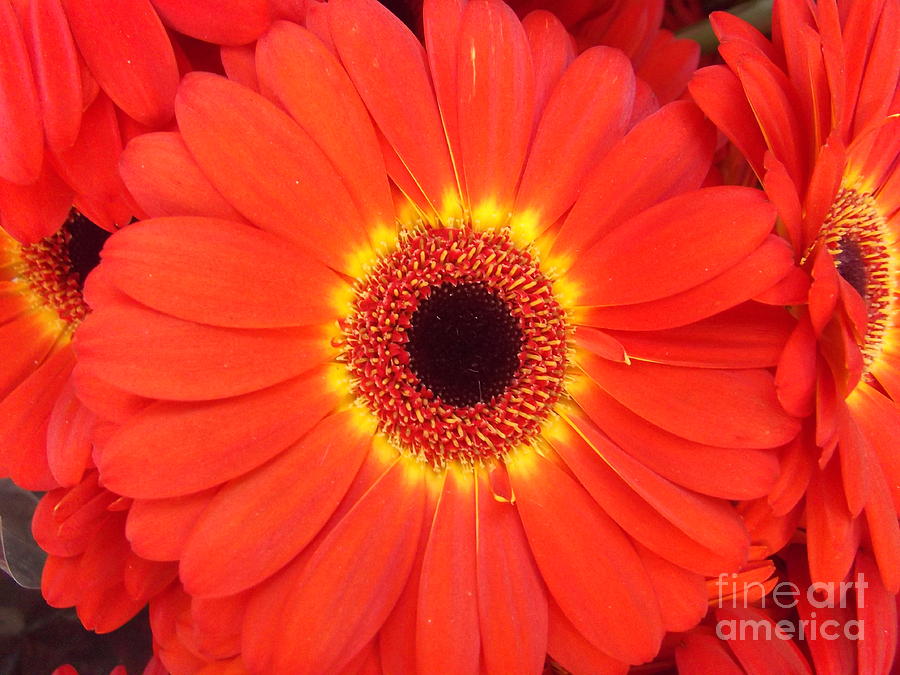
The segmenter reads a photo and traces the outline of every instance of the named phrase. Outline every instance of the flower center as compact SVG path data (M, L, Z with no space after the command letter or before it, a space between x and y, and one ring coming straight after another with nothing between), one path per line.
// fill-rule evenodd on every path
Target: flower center
M419 226L400 235L395 249L379 257L363 280L357 283L352 313L342 322L342 359L348 365L357 399L376 417L379 427L399 451L430 462L438 469L451 459L471 463L493 457L502 458L507 452L534 439L563 392L567 364L568 330L565 313L554 297L551 280L542 273L533 252L515 247L507 232L475 232L467 226L453 228Z
M54 234L34 244L21 246L19 255L21 263L18 275L28 286L39 304L50 308L66 323L73 328L77 326L89 311L81 293L88 273L99 263L99 253L110 233L98 227L73 208L66 223Z
M891 240L886 220L878 208L876 200L869 194L846 188L841 188L826 218L823 231L827 250L834 258L837 271L862 297L866 304L868 323L862 351L867 365L881 353L886 331L891 320L896 284L896 273L894 261L891 255Z

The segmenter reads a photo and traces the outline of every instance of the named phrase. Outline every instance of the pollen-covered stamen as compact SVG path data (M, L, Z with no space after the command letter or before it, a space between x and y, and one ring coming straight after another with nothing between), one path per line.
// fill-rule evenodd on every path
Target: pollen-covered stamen
M502 457L517 446L533 440L563 392L567 364L568 334L565 314L552 293L552 282L542 273L533 254L512 244L506 231L478 233L469 228L420 228L402 233L394 250L380 257L364 279L357 284L353 311L342 323L342 358L348 365L358 400L375 415L381 430L400 451L424 459L438 468L451 459L472 463L488 457Z
M19 256L21 261L19 275L34 295L37 303L54 310L61 320L74 327L88 314L88 308L81 293L88 273L99 263L99 253L110 233L98 227L73 208L66 223L54 234L34 244L21 246Z
M837 271L860 295L866 303L868 322L864 343L861 347L867 365L881 353L885 334L891 322L897 291L897 269L891 251L892 241L887 223L872 195L849 188L841 188L826 218L822 231L826 248L834 258Z

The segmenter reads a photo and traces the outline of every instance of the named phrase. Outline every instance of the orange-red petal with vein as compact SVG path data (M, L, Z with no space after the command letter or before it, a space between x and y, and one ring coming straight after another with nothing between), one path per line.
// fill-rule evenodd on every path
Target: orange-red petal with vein
M372 639L390 612L406 583L419 541L424 502L424 477L418 468L401 460L396 462L337 524L312 555L288 597L273 638L279 642L273 657L276 670L300 675L327 672L355 654Z
M768 450L715 447L694 442L667 432L654 425L649 424L620 404L598 386L591 384L576 389L573 394L577 402L599 428L626 452L652 470L678 484L703 494L728 499L748 499L764 496L772 487L778 475L778 461L774 453ZM711 472L707 469L711 465L721 466L721 471Z
M539 672L547 650L548 611L546 590L534 561L515 506L509 502L498 499L490 488L488 478L479 474L477 485L478 530L477 559L479 625L482 638L483 668L490 674ZM506 471L498 467L495 471Z
M593 424L580 415L573 413L567 419L576 432L566 438L550 438L552 445L594 500L630 535L655 552L682 567L711 577L722 570L737 570L746 558L749 542L746 531L736 513L722 502L686 490L673 484L651 471L603 437Z
M897 649L898 625L898 611L896 595L896 589L885 588L879 579L879 567L868 553L862 552L857 557L855 565L856 578L864 580L870 587L863 592L856 593L856 616L860 626L865 626L868 631L864 636L861 631L857 644L858 672L885 675L895 672L894 661Z
M66 345L59 348L39 366L11 393L0 402L0 447L5 448L0 469L6 475L12 478L19 486L29 490L44 491L58 486L50 470L46 454L46 442L49 420L58 397L69 377L75 360L71 347Z
M551 599L549 605L549 625L547 651L551 658L573 675L625 675L629 669L628 665L609 656L588 641L571 623L555 602Z
M786 343L778 364L775 381L778 399L787 412L798 417L805 417L814 410L817 373L816 337L808 317L803 315L797 323Z
M54 155L54 165L61 176L75 191L79 199L83 198L93 207L89 209L78 207L95 224L110 231L128 224L132 216L131 204L126 198L125 186L118 172L118 162L122 149L122 139L114 105L106 95L101 93L84 112L78 137L74 145Z
M328 357L329 348L318 333L302 328L240 330L202 325L163 315L133 304L108 305L105 311L92 313L79 328L77 339L77 349L81 368L121 389L146 397L187 401L216 399L260 390L298 375L324 362Z
M683 93L698 64L700 53L699 45L693 40L675 38L669 31L660 29L657 34L646 58L642 59L636 74L650 85L660 104L665 104L676 99Z
M311 137L271 102L247 88L215 75L195 72L185 76L175 102L178 123L185 143L206 176L237 210L263 229L294 242L334 268L340 269L347 265L348 254L366 244L364 225L349 193L326 156Z
M280 453L273 461L223 487L213 499L193 530L181 557L180 576L187 592L197 597L221 597L243 591L268 577L286 564L308 544L328 520L344 496L371 444L371 431L353 424L351 410L325 417L296 444ZM218 565L210 566L208 560L219 560Z
M373 0L342 0L329 5L332 36L343 64L377 125L434 208L439 210L448 193L456 200L456 182L448 148L430 79L424 50L413 34L387 9Z
M784 308L749 303L686 326L660 331L609 331L610 335L623 345L629 357L672 365L720 368L762 368L776 365L794 322ZM576 340L581 331L576 331Z
M96 416L77 399L71 377L60 394L49 418L46 446L48 464L55 479L60 485L69 486L78 483L90 462Z
M38 94L32 74L32 69L23 33L11 0L1 0L0 5L0 33L5 37L0 43L0 121L0 128L3 132L0 144L0 178L23 185L33 182L39 176L43 159L43 132Z
M572 37L557 17L549 11L537 10L526 15L522 22L531 50L535 84L535 118L539 120L547 101L564 71L575 58L575 50Z
M256 92L260 92L259 80L256 65L256 44L237 46L221 46L220 51L220 57L226 76L230 79Z
M774 448L789 442L799 432L799 423L784 413L776 399L772 375L762 370L737 371L675 367L635 361L628 365L617 364L588 355L578 356L578 363L592 379L618 401L640 416L672 433L700 443L738 448Z
M599 163L587 178L581 196L564 222L554 243L554 251L574 256L626 221L652 205L686 191L699 188L709 169L715 144L715 131L695 105L687 102L676 102L665 107L640 122Z
M759 177L764 175L764 157L766 150L766 144L752 111L748 103L740 81L726 66L716 65L697 70L688 86L691 96L710 119L738 148Z
M338 396L329 389L327 370L319 369L309 374L270 388L235 398L201 403L156 402L121 426L100 449L98 463L103 472L105 484L118 493L137 498L157 498L177 496L204 489L232 479L258 466L293 443L323 418L336 404ZM210 461L212 448L217 461Z
M125 148L119 160L119 168L123 181L139 206L149 218L171 216L207 216L239 221L243 218L222 196L202 173L178 133L168 132L143 134L131 140Z
M587 326L579 326L575 334L574 341L577 349L584 349L591 353L616 362L628 363L630 356L621 342L610 333Z
M40 102L45 135L48 146L58 151L71 146L77 137L81 121L83 106L81 77L77 51L60 0L34 0L30 5L26 29L32 66Z
M582 188L585 177L615 142L623 136L631 113L635 87L634 73L630 62L620 51L604 47L595 47L583 53L566 70L552 93L541 118L529 154L516 199L515 213L530 213L542 223L554 223L574 203Z
M209 325L240 328L266 328L327 324L338 318L331 301L344 282L328 268L308 254L275 236L247 225L217 219L184 217L149 220L125 228L107 241L102 252L102 260L109 279L117 288L144 305L176 317Z
M741 187L723 186L708 188L674 197L652 207L615 228L577 258L567 273L581 286L578 301L581 305L618 305L652 301L682 292L712 279L738 264L760 245L772 229L777 213L761 191ZM642 265L634 265L632 260L642 259Z
M337 170L369 227L379 224L392 224L394 215L384 160L368 112L345 72L335 57L313 34L297 25L286 22L276 22L262 38L256 46L256 65L261 84L316 142Z
M858 546L860 534L858 524L851 515L844 500L834 496L843 492L837 461L833 461L822 470L813 473L806 496L806 515L809 567L813 581L834 582L843 581L850 569Z
M33 243L51 235L59 229L68 217L74 196L72 189L63 181L52 167L49 161L45 161L36 182L26 185L21 185L0 179L0 223L5 231L23 243Z
M806 491L812 472L814 464L814 458L810 450L815 442L807 425L797 437L783 448L780 453L781 474L768 496L768 501L775 516L783 516L795 507Z
M895 452L896 438L895 430L900 427L900 411L894 403L880 392L863 381L859 383L847 400L851 415L869 441L880 469L884 474L891 489L895 507L900 513L900 453Z
M16 313L5 323L0 324L0 343L9 346L3 360L3 367L0 371L0 396L4 397L13 391L33 373L36 365L40 365L51 352L60 337L56 331L47 329L43 324L43 317L33 312L29 312L30 307L16 304Z
M241 653L240 643L243 620L246 612L248 593L244 593L222 598L203 598L191 597L191 620L195 628L194 637L199 651L205 655L219 659L229 658Z
M442 489L431 525L421 569L415 629L416 661L419 673L437 672L462 675L478 672L481 648L478 608L479 598L476 575L476 511L475 478L472 472L448 470L445 474Z
M162 561L174 561L179 560L193 528L215 494L216 490L212 489L179 497L171 497L163 499L134 500L128 513L125 532L132 548L137 554L149 560Z
M111 8L102 0L62 0L71 29L80 52L99 84L116 105L137 121L150 127L164 124L172 118L174 98L179 76L174 52L167 33L149 0L123 0Z
M505 215L512 206L534 126L534 81L530 48L522 26L512 9L502 3L473 0L465 8L459 35L458 96L459 127L462 155L462 180L467 192L470 207L477 212L483 205L493 212Z
M628 663L641 663L652 658L658 651L663 632L658 605L649 580L629 539L578 483L556 464L534 453L508 463L509 474L526 534L541 574L551 594L575 628L594 645L613 657Z
M737 609L721 608L714 611L717 622L727 622L738 630L743 626L753 625L759 627L760 634L764 636L766 647L761 647L756 639L737 639L729 640L728 644L740 663L747 673L760 675L772 673L779 673L795 675L812 675L808 663L794 641L780 637L774 621L763 611L754 607L746 607Z
M188 3L181 0L151 0L159 15L169 26L182 33L203 41L223 45L241 45L251 42L259 37L268 26L271 20L270 8L268 0L192 0Z
M763 244L737 265L708 282L684 292L659 300L633 305L585 308L579 312L579 321L584 324L609 329L636 330L658 330L679 327L711 316L740 304L771 288L788 274L793 267L793 254L789 245L779 236L769 235Z
M699 675L709 673L717 673L717 675L746 675L745 671L736 663L724 643L711 634L696 631L685 634L675 649L675 661L679 672L688 675Z
M865 513L871 547L878 564L884 584L891 593L897 593L900 588L900 524L898 524L897 513L891 498L890 489L883 473L877 469L871 472L869 484L871 490L865 509Z

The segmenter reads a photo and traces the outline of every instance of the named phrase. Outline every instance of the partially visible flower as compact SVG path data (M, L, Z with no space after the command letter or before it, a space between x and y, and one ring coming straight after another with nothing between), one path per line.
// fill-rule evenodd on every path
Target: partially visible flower
M398 20L373 0L336 0L323 7L327 42L293 23L275 22L254 49L259 92L215 75L186 76L175 99L178 130L135 138L123 156L123 176L144 210L162 217L127 227L111 238L87 286L93 312L77 334L79 392L95 411L129 397L150 399L97 443L95 455L104 486L133 500L125 526L133 548L142 556L177 562L184 589L150 603L157 616L188 612L198 635L180 644L207 657L237 659L251 672L337 672L358 660L377 660L390 672L540 673L547 653L571 670L617 669L653 658L665 629L686 630L705 612L705 575L741 568L749 549L747 533L730 500L764 496L777 479L776 453L800 428L777 404L771 372L792 325L785 312L752 301L793 269L787 246L771 233L775 212L760 191L739 187L699 188L711 164L715 133L689 101L636 107L636 79L628 58L618 50L596 46L556 72L542 66L566 61L567 44L534 42L510 9L500 2L436 0L425 4L425 49Z
M796 505L804 496L811 576L817 581L840 581L849 571L860 543L874 554L888 589L900 589L900 529L896 518L900 504L900 466L896 435L900 424L900 264L898 235L900 200L900 126L897 91L900 57L896 43L900 6L897 2L779 0L774 7L774 36L770 42L751 26L725 13L712 16L726 64L699 71L689 90L706 113L744 153L780 214L779 227L805 273L789 280L769 301L791 305L798 322L778 365L778 398L792 415L808 418L803 434L782 453L783 476L767 500L773 516L798 520Z

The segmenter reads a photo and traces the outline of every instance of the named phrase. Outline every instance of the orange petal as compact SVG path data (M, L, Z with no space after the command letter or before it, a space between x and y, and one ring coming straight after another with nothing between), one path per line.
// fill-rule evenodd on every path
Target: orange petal
M484 670L488 673L532 673L539 672L547 650L548 611L546 590L534 561L518 514L513 504L498 499L492 491L489 480L481 473L477 483L477 522L478 606ZM493 471L506 473L504 468L498 467Z
M656 591L665 629L669 632L687 631L697 625L706 614L708 609L706 583L701 575L689 572L656 555L638 544L636 549Z
M128 514L126 525L126 535L133 550L139 555L149 560L164 561L174 561L180 559L191 531L215 494L214 489L179 497L162 499L134 500Z
M539 118L543 111L547 101L564 71L575 58L574 40L554 13L543 10L537 10L528 13L521 21L531 48L535 82L535 117Z
M777 402L771 374L761 370L736 371L674 367L635 361L628 365L617 364L587 355L579 355L578 363L593 380L619 402L642 417L670 432L696 442L727 447L773 448L787 443L799 432L799 422L785 414Z
M649 580L629 539L578 483L555 464L534 453L507 464L520 515L537 564L550 592L574 627L595 646L615 658L630 663L641 663L652 658L658 651L663 632L658 606Z
M100 0L63 0L68 20L80 52L99 84L115 103L132 118L148 126L162 125L172 118L174 97L179 77L174 52L168 36L149 0L129 0L110 8Z
M476 505L473 473L451 470L446 471L442 490L432 522L422 565L419 587L415 634L418 673L434 672L467 674L478 672L481 647L478 610L478 589L476 585Z
M329 390L326 371L318 370L304 377L293 379L280 385L239 397L204 403L156 402L126 422L99 450L98 462L103 471L105 484L118 493L137 498L158 498L182 495L217 485L250 471L293 443L322 419L336 404L336 396Z
M218 219L182 217L144 221L124 229L105 244L101 257L109 280L125 293L143 304L178 318L211 325L240 328L265 328L327 324L338 318L331 300L343 283L339 277L311 256L274 236L250 226Z
M195 72L184 77L175 102L178 124L186 145L206 176L234 207L261 228L295 243L332 267L341 269L348 264L348 254L366 245L364 225L349 193L326 156L313 139L284 113L263 97L242 86L215 75Z
M187 592L198 597L219 597L235 594L260 582L285 565L309 543L331 516L345 494L371 444L371 431L353 424L353 412L344 411L325 418L297 443L254 472L234 480L219 491L194 527L181 558L180 576ZM209 560L220 561L214 566L209 566Z
M814 472L807 492L806 511L808 554L811 577L814 582L838 582L843 580L849 571L859 543L860 535L858 521L854 521L847 507L840 481L840 474L837 462L832 462L823 470Z
M20 185L0 179L0 222L4 231L19 241L27 244L34 243L55 233L65 222L71 209L74 195L73 191L60 177L49 161L45 160L36 181L27 185Z
M549 608L549 630L547 650L550 657L569 672L575 675L625 675L629 670L628 664L616 660L604 653L588 641L572 624L555 602L551 598Z
M151 0L153 4L166 24L179 32L203 41L223 45L241 45L251 42L260 36L268 26L271 20L269 3L265 0L193 0L188 3L178 0Z

